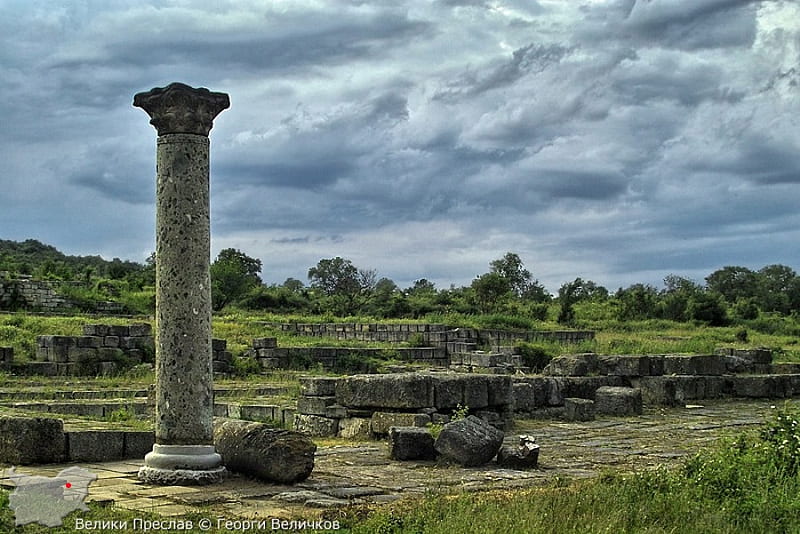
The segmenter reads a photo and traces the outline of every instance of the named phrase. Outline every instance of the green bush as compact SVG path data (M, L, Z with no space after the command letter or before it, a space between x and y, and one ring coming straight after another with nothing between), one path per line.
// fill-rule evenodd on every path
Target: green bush
M515 345L515 350L521 357L524 366L530 368L532 372L536 373L541 372L548 363L552 360L555 355L551 352L549 348L542 345L534 344L526 342L520 342Z

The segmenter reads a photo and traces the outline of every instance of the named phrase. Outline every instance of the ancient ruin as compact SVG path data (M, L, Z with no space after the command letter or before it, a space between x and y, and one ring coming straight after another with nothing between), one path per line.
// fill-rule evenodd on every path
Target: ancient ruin
M213 444L213 386L211 328L209 164L209 134L215 117L230 105L228 95L174 83L166 87L135 95L133 105L146 111L158 133L157 149L156 224L156 395L155 444L152 452L147 455L138 476L145 482L161 484L209 483L219 481L225 472L220 455L215 452Z

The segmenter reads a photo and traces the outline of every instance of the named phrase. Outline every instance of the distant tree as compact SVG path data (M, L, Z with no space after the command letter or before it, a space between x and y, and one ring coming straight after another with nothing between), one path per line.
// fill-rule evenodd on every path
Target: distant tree
M355 267L350 260L339 257L320 260L316 266L309 269L308 274L311 287L321 291L329 298L329 311L342 314L350 314L355 313L366 298L375 287L377 277L375 270L362 270Z
M212 300L214 309L218 310L242 297L251 290L261 284L260 273L262 265L260 260L248 256L239 250L230 248L221 250L216 260L211 264L210 270L211 278Z
M729 303L734 303L741 298L748 298L757 296L758 290L758 278L755 272L745 267L733 266L727 266L712 273L706 277L706 284L708 289L721 295Z
M497 311L502 301L509 297L513 292L510 284L507 278L501 274L496 272L491 272L482 275L472 281L471 288L474 292L479 308L482 313L487 313Z
M635 284L625 289L621 289L617 292L616 297L619 302L617 315L619 320L639 320L653 318L657 317L657 290L653 286L642 284Z
M413 285L406 290L406 293L411 294L419 294L424 293L431 294L436 292L435 284L424 278L413 281Z
M762 267L757 273L757 300L760 308L764 311L774 311L786 314L791 313L793 301L797 302L797 297L792 293L797 290L797 273L788 266L777 264Z
M576 278L573 282L569 282L564 284L559 288L558 297L560 307L560 311L557 320L561 324L573 324L575 319L574 304L580 300L580 295L584 284L581 278Z
M496 274L502 277L506 282L510 290L516 297L537 302L545 302L550 299L550 295L540 283L532 277L531 272L524 268L521 258L516 253L508 252L501 258L490 262L490 273Z
M291 277L289 277L283 282L282 287L283 287L293 292L299 292L305 287L302 281L296 279Z
M658 315L662 318L677 321L685 321L690 318L687 312L688 306L691 299L694 295L703 290L703 288L690 279L673 274L671 274L664 278L665 289L660 294L658 303L659 311Z

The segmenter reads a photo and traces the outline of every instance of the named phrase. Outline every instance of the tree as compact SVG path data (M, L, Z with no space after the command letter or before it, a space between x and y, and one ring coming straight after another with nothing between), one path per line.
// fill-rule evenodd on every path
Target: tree
M512 289L507 278L496 272L492 272L481 275L472 282L471 287L474 291L481 312L486 313L496 311L502 301L512 294Z
M294 278L290 277L283 282L282 286L288 290L296 293L301 291L304 287L303 282Z
M700 286L690 279L673 274L670 274L664 278L665 289L660 293L659 310L659 316L665 319L677 321L686 321L689 317L687 310L691 298L703 289Z
M350 260L339 257L320 260L316 266L309 269L308 276L312 287L321 291L330 298L331 305L337 313L351 314L357 311L363 297L367 296L374 289L377 277L374 270L362 270L355 267Z
M756 273L746 267L732 266L727 266L712 273L705 279L708 289L721 294L728 303L734 303L741 298L747 298L756 296L758 292L758 286Z
M788 266L777 264L762 267L757 273L757 298L759 306L763 311L776 311L787 315L792 309L792 301L797 298L792 294L797 286L797 273Z
M508 252L502 258L490 262L490 272L498 275L505 279L510 290L514 296L537 302L546 302L550 300L550 296L544 287L537 280L533 279L531 273L525 268L521 259L516 253Z
M639 284L635 284L626 289L620 289L617 293L616 297L620 304L618 311L618 318L621 320L637 320L655 318L656 314L657 290L653 287L649 285Z
M580 293L583 288L583 282L581 278L577 278L572 282L563 284L559 289L558 296L560 307L560 311L557 320L560 324L573 324L575 317L574 304L580 300Z
M728 321L726 308L719 294L707 292L696 292L689 300L687 307L687 314L690 319L703 322L713 326L722 326L726 325Z
M262 283L259 274L263 265L259 259L252 258L233 248L221 250L216 260L210 266L212 296L213 309L218 310L242 297L248 292Z

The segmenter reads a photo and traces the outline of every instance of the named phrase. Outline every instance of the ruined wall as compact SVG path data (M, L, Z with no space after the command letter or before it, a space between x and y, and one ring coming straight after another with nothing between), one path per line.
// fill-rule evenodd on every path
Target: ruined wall
M330 337L342 340L351 340L390 342L407 342L411 340L421 340L425 343L438 346L448 343L461 343L496 346L512 344L516 341L555 341L561 343L574 343L594 339L594 331L541 331L458 328L442 324L418 324L414 323L396 324L362 323L283 323L261 322L262 325L282 331L310 337Z
M72 304L62 297L58 295L56 291L64 282L44 281L36 281L28 278L10 279L0 278L0 309L17 309L22 308L53 312L66 310L72 308Z

